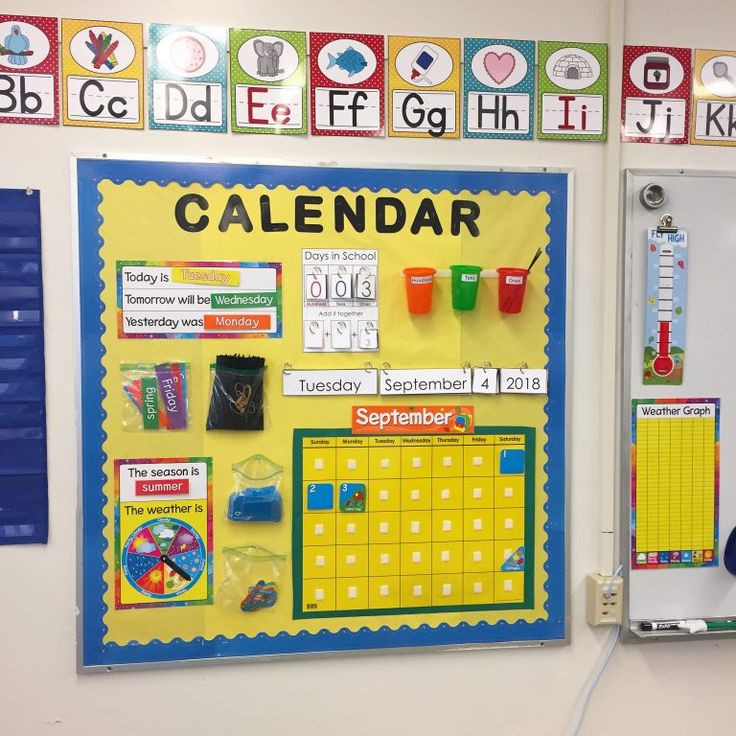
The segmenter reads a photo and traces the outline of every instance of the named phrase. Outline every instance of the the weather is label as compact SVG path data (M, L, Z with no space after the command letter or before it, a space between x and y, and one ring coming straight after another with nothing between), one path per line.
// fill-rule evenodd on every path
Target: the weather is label
M118 299L118 332L120 338L158 338L171 336L197 338L230 336L281 337L281 263L198 262L194 263L139 262L117 261Z

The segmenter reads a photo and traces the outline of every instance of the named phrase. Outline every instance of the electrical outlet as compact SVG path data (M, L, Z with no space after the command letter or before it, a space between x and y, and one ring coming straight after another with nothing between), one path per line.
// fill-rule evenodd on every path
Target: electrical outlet
M595 574L589 574L586 579L586 619L589 625L594 626L613 624L622 624L623 594L623 578L619 576L614 577Z

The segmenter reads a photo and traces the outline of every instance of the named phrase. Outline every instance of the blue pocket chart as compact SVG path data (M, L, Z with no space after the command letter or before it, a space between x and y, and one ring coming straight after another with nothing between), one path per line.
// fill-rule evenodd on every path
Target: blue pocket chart
M45 543L48 535L48 515L44 359L43 310L41 259L40 199L38 191L26 190L0 189L0 544Z

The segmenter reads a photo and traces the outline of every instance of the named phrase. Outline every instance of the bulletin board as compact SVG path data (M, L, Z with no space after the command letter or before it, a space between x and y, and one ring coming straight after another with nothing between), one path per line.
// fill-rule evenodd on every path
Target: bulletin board
M626 637L629 641L672 640L689 636L685 631L642 633L640 622L693 619L718 620L736 615L736 579L724 567L724 552L730 532L736 525L736 500L732 491L734 480L730 411L734 401L728 342L722 328L733 320L730 295L733 246L733 198L736 194L736 177L730 173L660 170L631 170L626 172L623 351L621 420L622 496L622 550L628 582ZM662 187L666 200L659 209L648 210L639 199L643 188L652 183ZM652 237L664 212L671 215L674 232ZM729 636L726 631L698 633L694 636Z
M78 159L76 163L79 242L81 389L82 403L81 666L92 670L201 660L373 650L566 642L566 372L569 173L359 168ZM406 268L436 268L431 307L420 315L408 312ZM226 386L217 356L236 354L265 358L262 384L239 378ZM243 462L254 457L279 479L251 496ZM499 268L522 268L510 283L516 295L523 282L518 310L501 311ZM221 398L241 417L224 427L213 408ZM474 287L474 305L453 301L453 288ZM473 264L452 282L450 265Z

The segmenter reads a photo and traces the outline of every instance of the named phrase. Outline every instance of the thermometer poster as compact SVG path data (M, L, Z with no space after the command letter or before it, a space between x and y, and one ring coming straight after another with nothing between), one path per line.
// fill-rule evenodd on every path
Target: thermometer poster
M652 227L648 232L646 306L643 381L644 385L682 385L685 357L686 307L686 290L688 259L687 236L686 231L663 233Z

